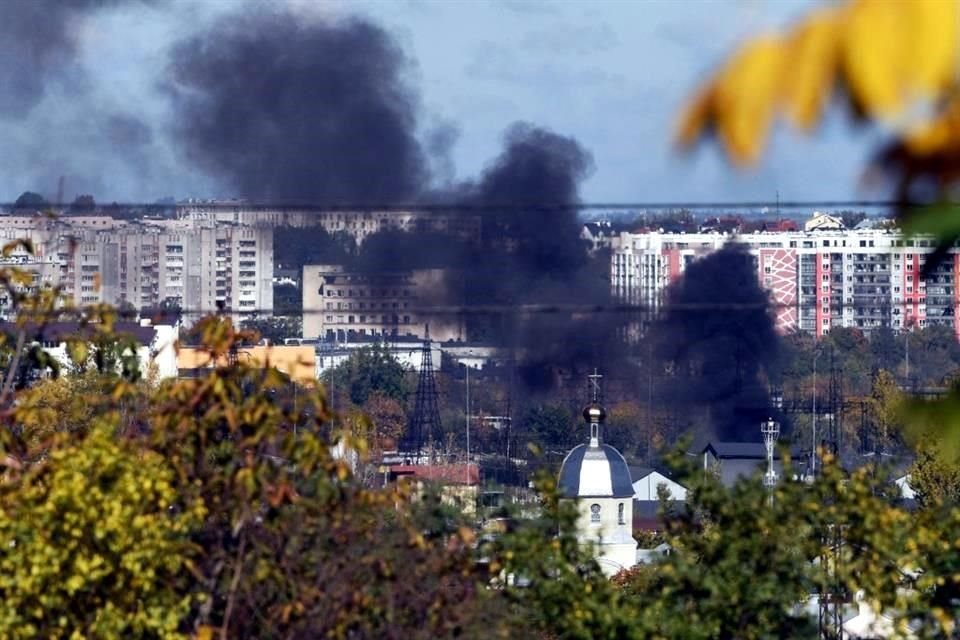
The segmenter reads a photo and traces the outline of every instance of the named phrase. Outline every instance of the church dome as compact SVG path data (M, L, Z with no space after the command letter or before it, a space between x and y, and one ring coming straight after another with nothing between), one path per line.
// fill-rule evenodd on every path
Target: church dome
M559 477L559 488L562 496L567 498L600 497L627 498L634 495L629 469L624 457L612 446L605 444L581 444L569 452L562 464Z
M614 447L602 443L600 437L600 426L606 414L603 407L594 401L584 409L583 416L590 426L590 443L579 445L569 452L562 463L559 476L559 488L562 496L567 498L600 497L627 498L634 495L629 469L625 459Z

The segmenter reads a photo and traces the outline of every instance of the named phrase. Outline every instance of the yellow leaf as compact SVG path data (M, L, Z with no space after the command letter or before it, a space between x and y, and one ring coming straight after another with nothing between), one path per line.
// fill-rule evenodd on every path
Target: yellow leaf
M207 625L203 625L198 628L196 635L196 640L213 640L215 629L211 626Z
M783 96L787 116L797 128L809 130L818 122L824 106L833 88L837 73L840 31L837 10L824 9L815 12L792 32L787 42L790 65L789 72L784 79Z
M718 79L715 91L715 110L718 132L732 160L739 164L750 164L756 161L767 138L779 98L779 89L784 68L784 50L783 41L774 37L765 37L750 42L734 57Z

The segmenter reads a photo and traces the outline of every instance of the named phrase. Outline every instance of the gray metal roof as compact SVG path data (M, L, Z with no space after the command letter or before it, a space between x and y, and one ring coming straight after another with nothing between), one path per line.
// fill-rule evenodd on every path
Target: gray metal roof
M559 477L559 488L562 496L569 498L586 497L632 497L634 493L629 468L623 456L613 447L604 443L596 447L592 447L586 444L581 444L569 452L562 464ZM584 459L604 459L606 463L606 472L610 474L610 485L612 489L612 494L608 496L597 496L588 491L581 493L581 473Z

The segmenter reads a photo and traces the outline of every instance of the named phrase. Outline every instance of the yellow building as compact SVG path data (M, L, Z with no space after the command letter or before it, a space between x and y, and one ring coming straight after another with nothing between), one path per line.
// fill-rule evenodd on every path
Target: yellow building
M253 346L239 348L237 354L238 362L259 367L274 367L302 386L311 387L317 384L316 373L316 354L313 346ZM194 377L201 373L203 369L226 365L225 358L215 364L209 353L200 349L189 347L180 347L177 356L177 366L181 377Z

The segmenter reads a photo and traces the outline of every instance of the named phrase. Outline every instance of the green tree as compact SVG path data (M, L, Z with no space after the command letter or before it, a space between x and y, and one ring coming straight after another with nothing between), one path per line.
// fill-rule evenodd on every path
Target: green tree
M37 193L30 191L26 191L18 196L14 204L15 209L28 209L38 211L45 209L50 205L43 196Z
M563 406L544 404L531 407L524 414L521 423L523 427L532 437L535 442L545 449L561 449L570 445L578 440L571 413Z
M870 349L873 366L892 372L896 372L903 365L905 348L905 341L899 338L889 326L885 325L872 330L870 337Z
M377 343L371 346L358 349L344 362L325 374L323 381L340 389L347 389L350 400L354 405L361 406L365 404L372 393L376 391L401 403L406 402L409 391L405 378L405 372L402 366L390 352L385 344Z
M302 318L297 316L269 316L265 317L256 316L241 321L241 328L256 333L259 338L268 340L270 344L282 345L287 338L300 338L302 334Z

